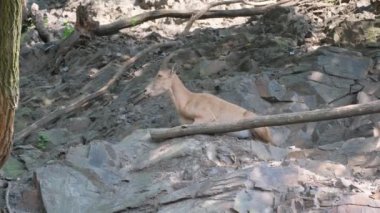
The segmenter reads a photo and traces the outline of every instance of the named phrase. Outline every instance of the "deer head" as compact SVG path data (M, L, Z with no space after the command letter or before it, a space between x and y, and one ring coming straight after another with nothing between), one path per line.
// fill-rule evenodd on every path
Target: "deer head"
M167 91L171 89L174 75L176 75L173 69L171 70L166 69L164 70L160 70L157 74L152 82L146 87L145 91L145 95L152 96L157 96L166 92Z

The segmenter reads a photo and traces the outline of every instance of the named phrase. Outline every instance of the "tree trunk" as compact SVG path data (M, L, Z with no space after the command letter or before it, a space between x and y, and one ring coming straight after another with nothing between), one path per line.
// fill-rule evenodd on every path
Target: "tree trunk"
M19 55L21 31L22 9L22 5L21 0L0 0L0 168L3 166L9 155L12 145L12 140L14 128L14 120L15 110L18 104L19 90Z

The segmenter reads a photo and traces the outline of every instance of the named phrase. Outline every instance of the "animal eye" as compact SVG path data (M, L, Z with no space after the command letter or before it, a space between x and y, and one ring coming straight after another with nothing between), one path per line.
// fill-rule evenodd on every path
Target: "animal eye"
M159 74L157 77L160 78L163 76Z

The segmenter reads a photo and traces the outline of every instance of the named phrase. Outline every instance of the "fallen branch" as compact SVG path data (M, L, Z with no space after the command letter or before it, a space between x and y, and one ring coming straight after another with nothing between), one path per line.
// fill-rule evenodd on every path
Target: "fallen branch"
M124 63L122 65L112 78L99 89L93 93L88 94L84 94L65 106L60 107L45 116L22 130L15 135L15 141L20 141L29 135L34 131L46 125L52 121L79 108L87 103L92 100L106 93L110 87L112 85L120 78L125 70L130 68L136 61L141 59L145 55L151 52L155 49L160 48L173 46L179 43L176 42L169 42L165 43L161 43L152 45L138 53L133 57L128 60Z
M121 18L112 23L100 26L94 30L94 34L98 36L112 35L113 34L118 33L119 30L136 26L150 20L153 20L166 17L173 18L190 18L199 12L199 10L156 10L129 17ZM249 8L234 10L212 10L208 11L198 19L219 18L228 18L250 16L256 15L260 15L274 8L290 2L295 5L298 1L286 0L282 0L278 2L278 3L261 7L255 8Z
M237 3L242 3L245 1L243 0L234 0L230 1L214 2L208 4L205 8L201 10L197 13L191 17L184 30L182 34L182 35L186 35L188 34L190 29L194 22L206 13L210 8L222 5L227 5Z
M300 123L321 121L324 120L329 120L376 113L380 113L380 100L368 103L352 105L328 109L320 109L311 111L279 114L275 115L259 116L253 119L245 120L237 122L220 124L212 123L194 125L182 126L164 129L154 129L150 131L151 138L154 140L160 140L197 134L206 134L225 133L266 126L276 126Z

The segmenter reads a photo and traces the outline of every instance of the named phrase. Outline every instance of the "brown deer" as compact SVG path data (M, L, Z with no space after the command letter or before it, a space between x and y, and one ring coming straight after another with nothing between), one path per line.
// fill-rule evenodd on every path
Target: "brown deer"
M188 90L173 69L169 69L167 64L174 55L176 51L164 59L164 60L159 71L152 82L145 88L145 95L150 96L157 96L168 91L178 113L181 124L194 124L214 122L225 123L246 119L253 118L257 115L241 107L210 94L204 93L195 93ZM227 134L243 138L253 137L268 143L268 142L272 143L272 138L269 129L265 127L258 128L229 133Z

